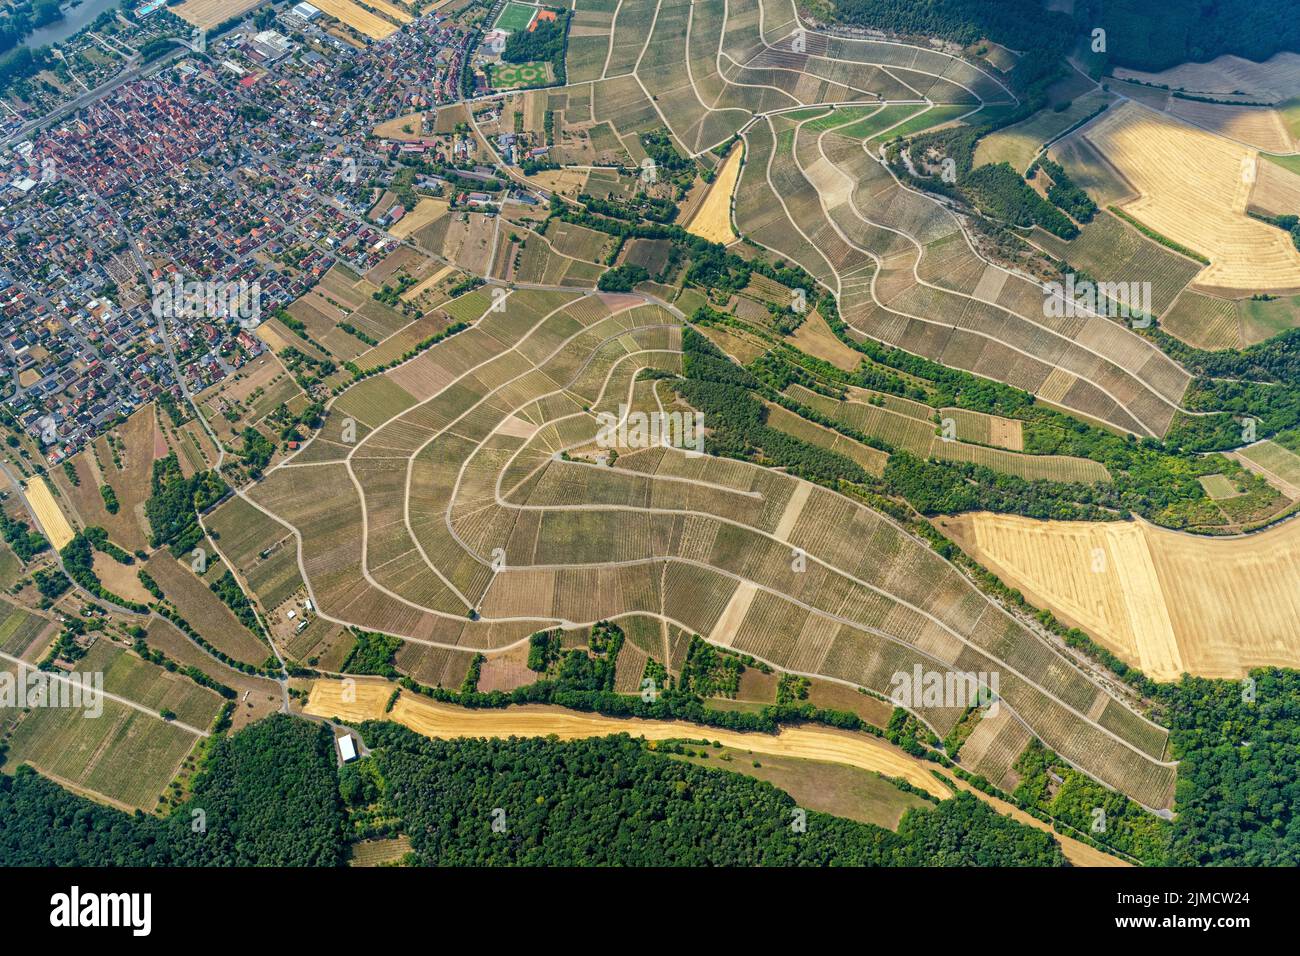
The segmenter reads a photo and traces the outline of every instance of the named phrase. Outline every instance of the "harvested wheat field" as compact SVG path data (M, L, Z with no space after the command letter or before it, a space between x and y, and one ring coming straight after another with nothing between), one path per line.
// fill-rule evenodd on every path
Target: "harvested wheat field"
M1149 228L1208 257L1212 262L1193 279L1193 285L1227 294L1300 289L1300 256L1286 232L1248 217L1245 210L1256 178L1258 152L1129 101L1115 108L1084 132L1085 138L1107 157L1133 186L1139 197L1122 205L1124 210Z
M401 219L389 227L389 232L401 239L405 239L418 230L436 221L446 214L449 208L448 200L421 197L413 210L409 210Z
M710 241L727 245L738 238L731 226L731 200L740 173L743 150L738 143L729 155L695 214L686 227L687 232Z
M1176 90L1214 95L1221 98L1228 98L1238 93L1255 102L1278 102L1300 94L1300 55L1283 51L1261 64L1232 55L1224 55L1205 63L1186 63L1155 74L1116 67L1113 73L1116 77L1164 86Z
M205 29L210 29L225 21L243 14L260 4L262 0L187 0L169 10L195 26Z
M386 682L357 682L353 702L343 702L344 682L318 679L313 685L304 711L311 716L338 717L349 722L390 719L428 737L534 737L555 735L563 741L623 733L655 740L707 737L728 746L761 753L835 762L900 778L943 799L952 795L921 764L876 738L828 729L801 727L784 728L779 734L742 733L681 722L614 718L538 705L473 710L435 702L403 692L389 714L383 711L395 686Z
M382 39L397 31L398 26L355 3L350 0L323 0L313 4L326 14L344 23L358 32L373 39Z
M1258 149L1274 153L1291 153L1295 148L1295 144L1279 113L1272 108L1215 104L1171 97L1166 110L1172 115L1217 134Z
M842 342L833 332L823 317L817 311L811 311L795 331L792 337L793 344L805 353L828 362L845 371L853 371L863 362L863 355Z
M1294 521L1245 537L1215 539L1168 531L1140 521L1107 523L1040 521L1014 516L978 513L936 519L936 524L975 559L1025 595L1029 602L1049 609L1067 623L1082 628L1116 654L1157 680L1175 680L1184 672L1203 677L1236 678L1260 666L1300 667L1300 633L1294 623L1300 619L1300 522Z
M60 550L74 538L74 531L63 512L59 507L44 479L38 476L29 480L26 487L26 497L36 515L42 531L56 550Z
M423 126L424 112L415 112L390 119L376 125L373 130L374 135L378 137L398 141L420 140L423 136Z
M1273 162L1262 161L1257 164L1256 182L1249 198L1249 204L1252 211L1276 216L1300 213L1300 175Z

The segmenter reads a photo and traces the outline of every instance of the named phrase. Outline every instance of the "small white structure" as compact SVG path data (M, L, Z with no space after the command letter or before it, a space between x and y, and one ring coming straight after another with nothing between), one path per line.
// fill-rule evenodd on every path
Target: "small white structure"
M337 739L337 744L342 762L346 763L357 759L358 754L354 740L351 734L346 733Z

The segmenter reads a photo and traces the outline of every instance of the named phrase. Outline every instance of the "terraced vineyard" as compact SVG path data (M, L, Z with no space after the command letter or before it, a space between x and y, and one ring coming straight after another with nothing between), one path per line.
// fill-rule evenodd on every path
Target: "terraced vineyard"
M410 645L461 651L497 651L520 644L532 632L636 614L650 616L788 670L885 692L894 672L926 668L1001 674L1001 696L1025 725L1068 759L1150 807L1165 807L1172 798L1173 766L1164 760L1164 732L1120 704L975 589L938 555L883 516L837 493L759 466L661 447L618 447L614 466L599 464L598 416L658 405L662 399L635 381L640 368L680 369L681 317L670 307L641 296L522 290L510 293L499 310L479 298L474 326L346 392L331 405L323 431L298 453L221 510L238 509L246 522L250 503L266 526L249 541L273 541L292 531L304 580L322 617L401 637ZM961 717L961 709L922 708L917 711L941 736Z
M745 143L745 161L734 199L734 220L743 235L798 263L840 299L841 313L856 333L1031 391L1050 402L1138 435L1163 435L1171 423L1190 377L1152 345L1118 324L1090 314L1070 319L1045 319L1045 289L1037 283L987 263L975 251L956 217L938 202L903 188L874 154L883 134L913 133L1016 100L994 75L959 58L898 43L827 36L803 28L787 0L741 0L721 7L629 0L608 16L611 36L598 73L593 36L569 53L572 78L592 83L591 122L610 124L634 159L642 155L638 134L665 127L683 153L712 161L707 151L739 134ZM838 104L834 111L806 108L817 103Z

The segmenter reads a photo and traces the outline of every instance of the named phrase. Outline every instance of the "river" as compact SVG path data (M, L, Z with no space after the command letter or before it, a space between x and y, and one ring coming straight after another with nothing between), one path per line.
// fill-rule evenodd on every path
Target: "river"
M64 17L57 21L35 31L24 40L23 45L33 49L63 42L95 20L102 13L118 6L121 0L85 0L74 8L64 8Z

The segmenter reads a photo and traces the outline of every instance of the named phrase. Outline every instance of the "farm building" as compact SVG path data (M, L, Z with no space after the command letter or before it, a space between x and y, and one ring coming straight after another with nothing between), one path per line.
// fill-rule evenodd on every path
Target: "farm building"
M342 762L347 763L356 759L358 755L354 740L351 734L345 734L337 739L337 744Z

